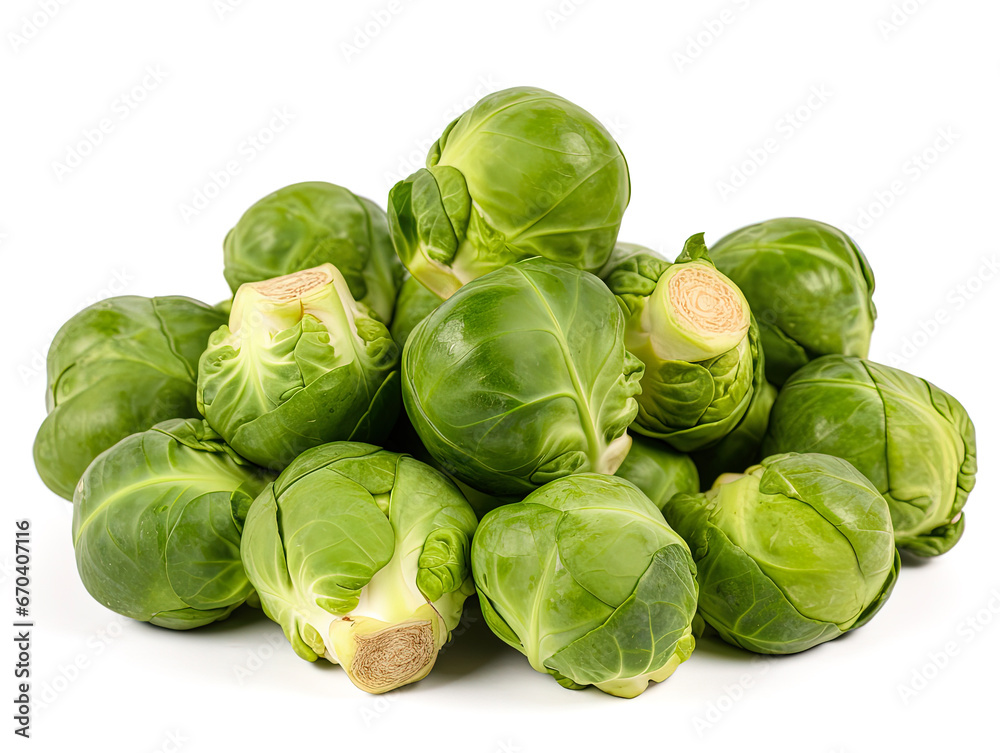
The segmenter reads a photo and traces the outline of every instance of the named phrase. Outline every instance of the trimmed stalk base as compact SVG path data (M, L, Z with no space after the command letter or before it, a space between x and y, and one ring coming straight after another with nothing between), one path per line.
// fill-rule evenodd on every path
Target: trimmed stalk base
M432 624L429 620L414 620L380 630L353 636L354 648L353 657L344 666L355 685L370 693L377 694L386 692L406 684L420 680L428 674L436 660L438 648Z

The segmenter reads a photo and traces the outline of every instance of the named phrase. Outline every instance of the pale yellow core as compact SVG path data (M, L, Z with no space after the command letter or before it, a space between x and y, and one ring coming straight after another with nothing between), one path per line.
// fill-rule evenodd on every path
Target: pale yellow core
M750 325L742 302L736 290L710 271L692 265L677 272L669 281L668 294L676 317L683 320L691 329L712 334L727 334L744 330Z
M356 651L350 666L351 673L359 685L375 691L397 687L421 672L435 658L436 648L432 625L428 620L413 621L372 633L355 636Z
M329 284L333 279L332 273L326 267L318 267L259 282L252 284L256 291L262 296L278 302L290 301L301 297L313 290Z

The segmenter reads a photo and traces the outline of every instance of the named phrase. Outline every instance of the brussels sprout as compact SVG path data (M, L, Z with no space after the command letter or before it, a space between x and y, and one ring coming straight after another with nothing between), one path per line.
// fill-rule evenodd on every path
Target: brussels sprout
M661 511L674 494L682 492L695 493L700 490L698 472L693 460L687 455L673 451L666 444L637 434L633 439L630 450L615 475L630 481L644 493Z
M745 227L726 236L712 247L711 254L718 268L735 282L746 296L760 327L768 380L779 386L797 369L816 357L826 354L840 354L867 357L876 314L872 296L875 285L873 274L864 255L851 238L836 228L817 221L798 218L780 218Z
M564 686L575 690L591 684L610 694L631 699L644 691L650 681L663 682L694 649L692 626L698 595L691 555L685 543L665 522L656 507L632 483L613 476L580 474L550 482L527 496L522 502L504 506L486 515L475 534L472 547L473 570L484 616L491 629L505 642L525 654L534 670L552 675Z
M966 526L963 508L975 482L977 468L975 429L966 411L955 398L926 381L903 371L858 358L831 355L816 359L794 374L781 390L773 408L764 452L820 452L846 459L872 482L888 502L898 546L920 556L938 556L955 546Z
M501 268L465 286L420 323L409 338L403 356L403 389L405 408L425 447L445 471L479 490L498 496L523 495L551 480L575 472L615 473L631 444L626 429L635 417L642 363L625 351L622 337L625 320L612 295L598 278L568 265L535 258Z
M612 251L631 192L625 157L609 133L592 115L565 99L543 90L519 87L490 94L449 125L428 153L425 167L394 186L389 195L389 220L395 249L411 274L442 298L448 298L465 283L507 264L538 255L592 272L600 269Z
M738 472L759 462L763 456L761 450L768 425L770 413L777 395L777 389L765 380L761 380L760 386L754 389L754 393L747 411L736 427L719 442L707 449L691 453L701 479L712 480L724 473Z
M371 693L381 693L424 678L432 668L441 647L458 624L465 599L474 592L469 560L470 541L476 526L476 517L458 490L445 476L419 461L366 444L337 442L303 452L254 502L247 517L241 551L246 570L267 615L281 626L297 655L311 662L321 657L343 666L354 685Z
M303 182L284 187L260 200L247 210L224 240L225 277L234 293L243 283L263 281L329 263L337 267L345 278L353 298L373 310L386 325L391 321L396 295L402 281L403 269L393 249L386 214L380 207L342 187L324 182Z
M274 477L235 454L203 420L175 419L159 423L150 430L127 437L97 457L82 476L74 497L73 538L78 569L85 587L96 600L117 613L163 627L182 630L199 627L224 618L253 594L239 555L241 530L251 501Z
M196 391L197 363L211 333L226 321L222 313L200 302L184 297L147 298L126 295L101 301L76 314L57 332L47 356L47 415L34 442L34 461L39 474L48 487L65 499L72 499L74 488L85 470L96 456L130 434L147 430L160 421L181 416L197 416Z
M822 454L788 454L769 457L743 474L722 475L707 494L676 494L664 511L669 522L691 547L698 572L700 616L728 642L757 653L785 654L803 651L864 624L881 608L895 584L900 564L895 546L888 506L872 485L846 461Z
M634 431L665 441L680 452L689 452L714 445L732 431L746 414L754 394L764 381L756 327L748 305L738 288L712 265L701 233L691 237L673 265L652 253L632 255L608 275L607 282L626 316L625 341L627 349L645 363Z
M395 314L390 327L390 332L397 345L402 349L411 332L422 320L442 303L442 299L426 288L415 277L409 277L404 282L397 297Z
M281 469L304 450L330 441L350 439L379 441L391 431L399 409L399 351L384 325L367 308L353 301L343 276L332 264L325 265L263 282L243 284L235 296L230 322L213 334L200 362L197 393L199 410L236 451L261 466Z

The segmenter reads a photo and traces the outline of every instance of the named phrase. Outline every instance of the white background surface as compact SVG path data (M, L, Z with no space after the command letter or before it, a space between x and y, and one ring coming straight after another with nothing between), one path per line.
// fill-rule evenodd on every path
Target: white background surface
M793 0L687 2L383 0L349 3L186 0L168 3L5 0L0 16L0 256L2 260L4 512L0 524L0 625L13 622L13 520L30 517L33 534L33 739L14 738L12 640L4 639L2 749L202 752L233 750L460 750L487 753L573 749L870 751L952 749L979 737L980 749L997 750L995 673L1000 663L1000 573L997 566L997 266L999 6L990 0L805 2ZM85 305L108 294L183 294L213 302L226 297L221 249L224 234L252 202L280 186L303 179L336 181L383 204L390 184L419 166L428 145L454 116L488 91L514 85L546 87L588 108L614 131L630 163L634 194L620 237L674 254L688 235L706 230L710 242L744 224L775 216L800 214L851 228L875 270L879 313L871 357L916 371L961 399L977 424L982 472L969 502L967 534L954 551L935 561L905 564L895 593L881 613L864 629L800 655L765 661L709 639L672 678L633 701L562 689L491 635L479 619L445 652L428 680L378 699L357 691L338 667L303 663L261 614L241 614L224 623L182 635L117 618L90 598L77 578L70 539L71 506L46 490L31 468L31 440L44 414L44 353L59 324ZM69 173L54 167L105 117L111 130ZM193 217L182 211L230 160L240 169ZM720 188L769 137L772 154L734 192ZM245 140L268 126L276 109L292 120L259 151ZM142 83L148 68L158 70L133 110L120 99ZM905 699L916 673L934 676ZM952 643L942 669L925 668ZM862 211L878 218L859 229Z

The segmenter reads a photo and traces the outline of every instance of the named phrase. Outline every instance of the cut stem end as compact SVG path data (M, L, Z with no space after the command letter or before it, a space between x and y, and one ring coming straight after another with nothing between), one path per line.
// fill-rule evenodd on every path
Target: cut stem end
M427 620L416 620L396 625L376 632L354 635L355 650L353 658L346 668L352 681L360 688L371 693L382 693L421 679L428 674L437 657L437 647L432 623Z
M750 308L741 291L731 281L708 264L692 262L674 265L662 276L657 284L650 312L650 343L656 356L663 360L680 360L694 362L716 357L736 347L747 335L750 325Z
M260 296L278 302L285 302L301 298L316 289L331 283L334 278L330 265L324 265L275 278L253 283L249 283Z

